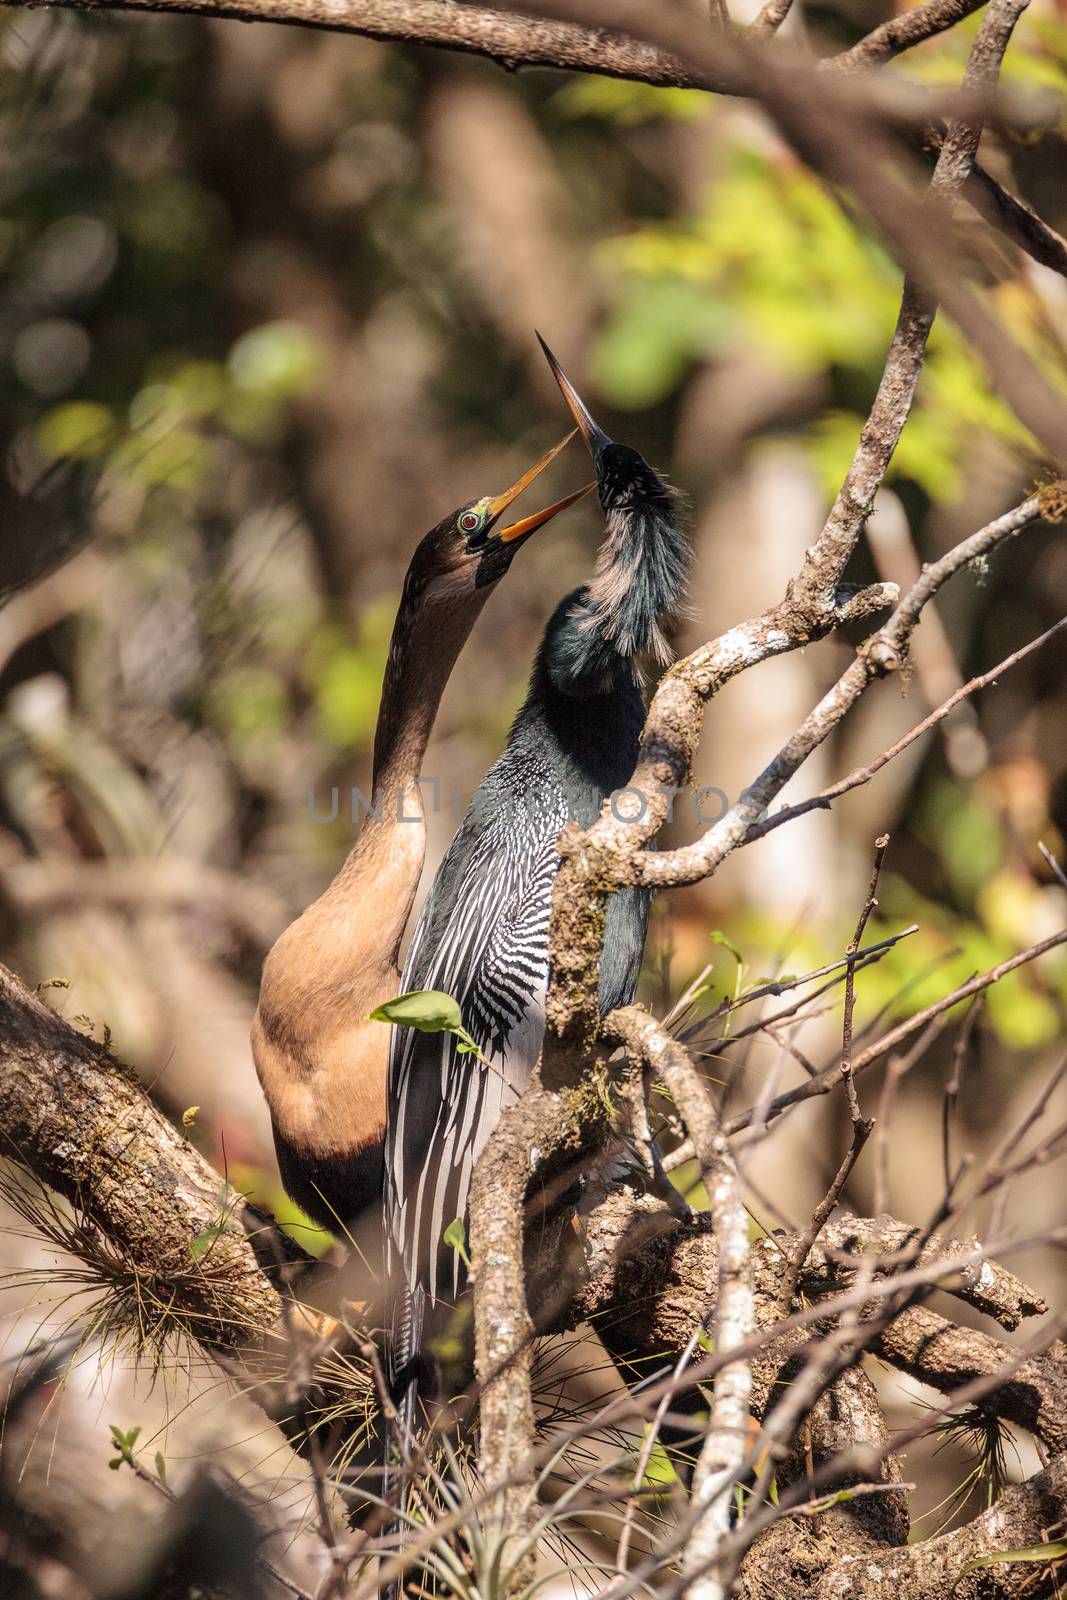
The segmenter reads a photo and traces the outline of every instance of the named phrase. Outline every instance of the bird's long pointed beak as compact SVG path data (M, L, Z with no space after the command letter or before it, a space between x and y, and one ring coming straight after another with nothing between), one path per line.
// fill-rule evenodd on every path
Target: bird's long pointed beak
M601 450L611 442L609 436L600 428L542 337L537 333L538 340L556 380L594 461Z
M512 542L532 532L543 525L596 488L595 480L546 508L500 530L494 537L505 543Z
M575 436L575 430L573 430L545 454L505 491L489 502L489 514L494 523L555 458Z

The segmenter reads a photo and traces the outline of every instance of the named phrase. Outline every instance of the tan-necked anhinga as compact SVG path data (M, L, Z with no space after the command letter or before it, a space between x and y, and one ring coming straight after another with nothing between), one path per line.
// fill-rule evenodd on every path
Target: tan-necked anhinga
M399 949L423 866L426 835L420 778L421 764L444 687L485 601L531 534L587 492L592 485L499 530L496 526L508 508L568 442L572 432L501 494L477 499L448 515L423 537L409 565L389 648L373 754L374 808L368 814L352 850L328 888L281 936L266 957L252 1036L255 1064L270 1108L281 1175L286 1190L311 1217L334 1232L382 1196L389 1032L367 1013L397 994Z
M464 1277L459 1251L442 1246L442 1235L466 1209L472 1169L504 1107L524 1089L541 1050L549 972L548 939L551 887L558 866L557 839L568 818L586 827L633 770L646 709L637 670L640 655L668 656L660 621L678 612L685 585L688 545L675 520L675 497L640 454L603 433L546 347L552 369L593 458L607 531L592 580L563 599L546 627L525 701L511 730L506 750L482 782L436 877L418 925L404 970L402 988L444 990L460 1003L464 1024L484 1057L457 1051L453 1036L394 1028L390 1061L386 1177L387 1268L395 1302L390 1367L396 1404L409 1433L416 1425L416 1398L432 1396L438 1379L430 1347L448 1322ZM609 898L600 973L600 1005L605 1011L633 1000L650 909L646 893L626 890Z

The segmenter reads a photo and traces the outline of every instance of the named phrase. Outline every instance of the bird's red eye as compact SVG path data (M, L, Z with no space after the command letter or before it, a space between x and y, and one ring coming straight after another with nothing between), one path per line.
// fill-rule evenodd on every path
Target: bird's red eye
M460 526L464 531L471 532L476 530L480 525L480 518L474 512L466 512L459 518Z

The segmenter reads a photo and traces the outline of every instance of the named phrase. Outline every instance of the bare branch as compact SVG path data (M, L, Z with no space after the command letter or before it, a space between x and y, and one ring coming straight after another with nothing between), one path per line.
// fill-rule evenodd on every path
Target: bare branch
M752 1371L747 1360L730 1361L730 1354L747 1340L754 1326L754 1305L749 1260L748 1227L736 1165L712 1100L683 1047L641 1008L629 1007L609 1014L604 1030L647 1064L669 1093L691 1139L709 1195L713 1231L718 1253L718 1283L713 1326L715 1347L722 1361L715 1383L711 1413L695 1474L693 1488L693 1524L683 1555L683 1570L695 1576L686 1591L689 1600L721 1600L727 1591L713 1567L717 1552L730 1527L733 1488L745 1458Z
M749 25L747 30L748 36L762 39L772 37L782 25L788 16L792 7L792 0L766 0L757 16Z
M1067 928L1030 947L961 985L939 1000L899 1024L863 1050L854 1060L853 1071L857 1076L873 1063L921 1030L936 1017L994 984L1009 973L1067 942ZM761 1121L772 1121L794 1104L830 1091L838 1077L838 1067L825 1068L816 1078L778 1096L761 1110ZM750 1111L732 1119L727 1126L728 1133L738 1132L754 1119Z
M1034 260L1063 276L1067 276L1067 242L1022 201L1008 191L976 161L966 186L965 194L968 201L985 220L1002 232Z
M855 768L842 779L810 798L785 807L751 827L745 843L754 841L787 822L814 809L827 808L842 795L871 781L878 772L917 739L946 717L963 701L982 689L997 682L1003 674L1035 652L1067 628L1067 618L1063 618L1039 636L1005 658L994 667L963 684L940 705L893 744L867 764Z
M629 880L659 887L691 883L711 875L763 820L770 802L829 735L875 679L899 669L906 658L909 640L926 604L954 574L1049 515L1059 516L1058 499L1051 492L1048 499L1035 495L974 534L927 567L886 624L862 644L855 659L778 754L727 813L695 843L671 852L647 853L629 864Z
M982 7L986 0L928 0L924 4L890 18L849 49L830 59L827 64L830 71L849 72L863 71L887 61L925 40L951 28Z

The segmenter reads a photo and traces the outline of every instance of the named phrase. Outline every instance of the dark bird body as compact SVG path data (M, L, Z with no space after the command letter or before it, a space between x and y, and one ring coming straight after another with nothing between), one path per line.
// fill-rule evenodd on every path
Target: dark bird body
M634 767L646 707L636 666L639 655L667 656L659 620L676 612L684 588L686 547L673 518L673 496L640 455L603 435L557 369L562 387L592 452L607 529L594 578L560 602L545 631L524 703L513 725L505 751L483 781L438 873L418 925L403 974L403 989L441 989L460 1003L464 1024L485 1058L458 1053L452 1036L396 1028L391 1049L386 1157L386 1231L388 1264L397 1298L390 1363L395 1399L408 1430L415 1426L417 1398L433 1394L438 1382L431 1346L447 1328L464 1279L461 1255L441 1243L444 1230L465 1213L473 1168L503 1109L524 1090L541 1051L549 976L548 935L552 883L559 864L556 842L566 821L591 825L607 797L626 783ZM630 1002L637 987L650 901L641 890L612 895L607 912L599 994L603 1011Z

